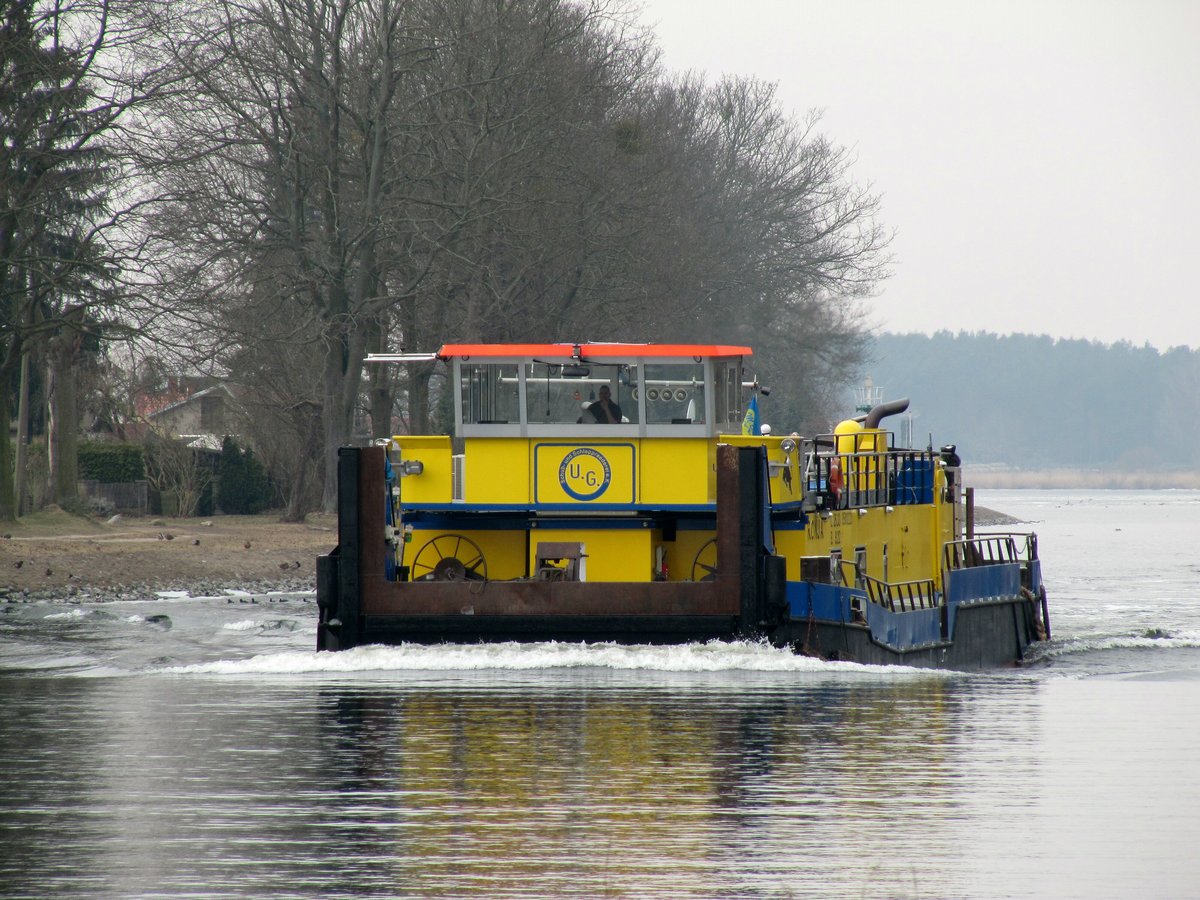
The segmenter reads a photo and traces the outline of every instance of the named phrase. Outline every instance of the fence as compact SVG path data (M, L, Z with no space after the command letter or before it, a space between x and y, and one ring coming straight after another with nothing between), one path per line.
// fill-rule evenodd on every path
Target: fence
M101 500L107 502L117 511L145 514L149 512L149 498L148 483L144 480L132 482L116 483L103 483L91 480L81 480L80 485L82 496L88 500Z

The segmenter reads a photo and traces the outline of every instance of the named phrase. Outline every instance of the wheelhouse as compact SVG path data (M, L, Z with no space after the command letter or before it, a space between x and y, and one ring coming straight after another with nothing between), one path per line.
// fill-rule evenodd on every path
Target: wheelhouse
M590 343L513 345L447 344L436 355L450 363L453 371L455 430L460 437L563 438L595 433L594 428L603 426L605 438L710 437L742 428L743 360L753 353L749 347L722 345L655 345ZM590 411L605 388L620 413L620 422L600 424Z

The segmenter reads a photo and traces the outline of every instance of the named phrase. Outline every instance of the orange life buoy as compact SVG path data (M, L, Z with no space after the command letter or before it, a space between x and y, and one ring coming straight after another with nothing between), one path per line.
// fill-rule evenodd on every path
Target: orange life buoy
M839 499L843 484L840 463L838 459L834 458L830 463L828 479L828 486L831 493L835 499Z

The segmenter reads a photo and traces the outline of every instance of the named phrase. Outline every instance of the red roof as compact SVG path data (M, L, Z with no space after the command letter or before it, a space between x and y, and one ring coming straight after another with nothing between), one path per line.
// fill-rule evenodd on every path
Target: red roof
M445 359L456 357L536 357L571 358L577 356L586 360L637 358L656 358L679 357L683 358L749 356L753 353L751 347L731 345L682 344L582 343L507 344L446 344L437 352L439 357Z

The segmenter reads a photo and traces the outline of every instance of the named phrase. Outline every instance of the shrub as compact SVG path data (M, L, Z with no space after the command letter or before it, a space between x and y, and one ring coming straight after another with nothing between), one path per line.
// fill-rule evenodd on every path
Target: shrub
M226 514L255 514L263 511L267 506L268 494L268 481L264 468L250 449L241 450L233 438L226 436L223 441L218 470L217 506Z
M86 442L79 445L78 452L78 459L80 478L105 483L124 483L142 480L146 477L142 447L136 445L98 442Z

